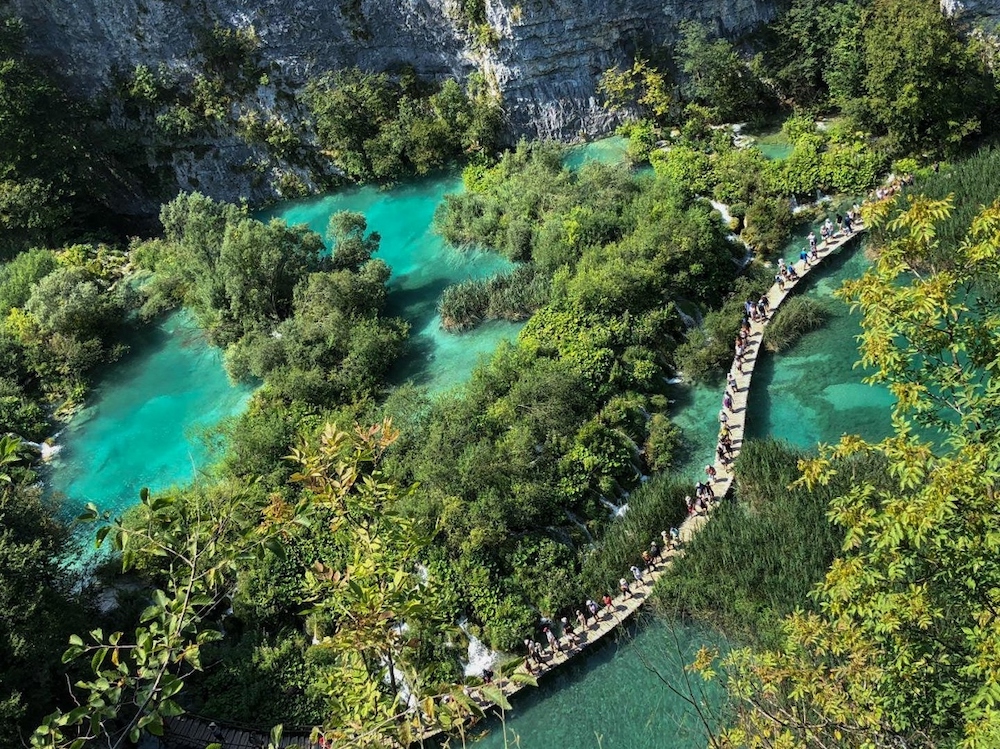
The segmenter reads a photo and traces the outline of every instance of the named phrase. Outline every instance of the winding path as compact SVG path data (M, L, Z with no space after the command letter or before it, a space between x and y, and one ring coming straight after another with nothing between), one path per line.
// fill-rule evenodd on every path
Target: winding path
M738 457L744 438L749 390L767 324L783 302L803 279L828 256L863 233L865 229L861 226L852 234L840 233L818 247L818 258L809 263L799 260L793 264L799 280L784 283L784 289L774 283L766 294L770 312L766 320L752 323L742 370L734 361L729 371L736 379L736 391L733 395L733 407L728 421L733 449L732 458L727 464L716 458L714 465L717 474L712 486L715 499L721 499L728 493L734 479L732 467ZM613 601L613 610L602 610L572 646L560 638L563 649L547 653L542 663L534 669L533 675L539 678L558 668L599 641L629 619L645 602L655 583L670 565L673 557L683 552L667 550L654 570L646 574L641 585L633 586L633 593L629 598L619 594ZM180 749L201 749L210 743L221 743L225 749L260 749L268 745L268 734L258 728L224 723L216 724L198 716L184 715L167 721L164 742L169 747ZM321 749L309 740L309 731L305 729L285 729L281 746L303 749ZM680 527L682 545L690 540L709 519L706 512L690 515ZM523 689L526 685L498 677L494 683L508 698ZM474 688L471 695L486 709L495 707ZM421 738L425 740L441 734L439 730L425 732ZM528 673L523 664L517 670L522 673Z

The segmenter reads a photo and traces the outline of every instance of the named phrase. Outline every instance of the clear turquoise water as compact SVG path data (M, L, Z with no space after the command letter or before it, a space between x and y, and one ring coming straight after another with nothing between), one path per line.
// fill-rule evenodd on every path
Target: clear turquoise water
M707 633L682 624L668 624L658 621L604 645L579 662L572 662L543 680L538 689L527 689L514 698L514 712L506 717L506 745L503 726L498 719L489 722L489 734L473 746L485 749L501 749L506 746L527 749L661 749L702 749L708 744L705 730L696 713L684 699L665 685L664 681L685 694L690 690L710 713L721 703L718 690L692 675L686 680L683 666L691 662L700 646L714 644Z
M53 495L64 498L64 513L76 515L88 500L117 513L138 501L138 491L145 486L154 491L191 480L198 469L210 463L210 446L198 436L225 418L242 411L253 389L251 385L232 386L223 370L220 351L208 345L199 329L186 313L176 313L136 334L127 357L110 368L89 399L86 408L74 417L56 441L62 448L51 463L46 485Z
M875 441L889 435L891 428L888 410L893 401L887 388L864 385L865 370L853 367L858 357L856 337L860 332L858 315L852 315L846 305L832 298L832 292L845 280L860 276L868 265L861 244L855 244L826 259L822 268L811 274L797 292L823 302L832 313L828 324L821 329L804 335L794 346L778 354L763 352L756 366L748 406L747 435L751 437L773 436L803 447L813 447L818 443L834 444L844 433L856 434ZM690 447L683 457L679 471L693 480L703 479L703 466L711 459L718 426L717 419L723 385L721 380L715 384L693 386L681 385L670 388L674 402L672 417L681 428Z
M755 145L763 153L766 158L773 160L781 160L787 158L791 153L793 149L792 145L788 143L776 142L762 142L758 141Z
M514 339L522 326L518 323L493 322L462 334L448 333L441 329L437 303L445 286L467 279L487 277L513 267L503 256L474 249L460 249L449 246L431 229L434 213L446 193L461 190L461 179L453 174L404 183L388 191L369 186L349 189L324 197L282 204L263 216L280 218L291 224L304 224L324 236L330 217L337 211L355 211L366 215L369 230L380 233L381 245L377 255L391 267L389 311L408 320L412 326L409 352L393 377L398 381L411 380L434 391L442 390L464 381L482 356L491 353L501 341Z
M625 162L629 139L619 136L612 136L606 138L575 146L569 148L565 161L566 165L574 169L578 168L588 161L595 161L612 164Z

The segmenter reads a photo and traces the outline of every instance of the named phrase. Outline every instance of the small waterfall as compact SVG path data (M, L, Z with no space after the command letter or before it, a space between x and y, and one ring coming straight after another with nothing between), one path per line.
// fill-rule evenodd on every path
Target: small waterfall
M683 378L674 376L674 377L669 379L665 379L665 384L670 385L675 385L683 383Z
M482 676L484 670L488 668L493 670L500 660L501 654L489 648L474 635L469 632L467 621L463 619L459 624L459 628L466 633L469 641L468 652L468 658L464 666L464 676L478 678Z
M603 496L600 499L601 504L608 508L611 513L612 519L622 518L628 510L628 502L624 503L621 505L616 505Z
M61 445L50 444L49 442L35 442L23 439L21 443L38 451L43 462L47 462L57 455L62 449Z
M709 200L709 202L716 211L720 213L725 224L728 226L732 219L732 216L729 211L728 206L718 201L713 200Z

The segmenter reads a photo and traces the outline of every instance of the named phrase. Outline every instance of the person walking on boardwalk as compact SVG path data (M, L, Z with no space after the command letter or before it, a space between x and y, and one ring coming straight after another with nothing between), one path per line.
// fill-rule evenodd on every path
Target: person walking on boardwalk
M692 497L688 494L685 498L685 502L687 509L689 515L694 513L694 503Z
M728 415L723 408L719 413L718 420L719 418L720 425L726 425L729 419Z
M560 620L560 624L562 633L566 638L571 650L576 646L576 637L572 626L567 617L563 616Z
M707 464L704 470L708 477L710 482L714 482L717 476L717 472L714 466L710 464Z
M808 236L808 241L810 252L815 255L817 248L817 243L816 236L815 232L811 230Z
M598 621L598 605L591 599L586 600L586 607L594 621L595 625Z
M723 400L723 407L726 411L731 413L733 410L733 399L728 390L724 393Z
M619 583L619 587L623 596L627 598L631 598L632 596L631 588L625 577L621 577Z
M656 543L655 538L651 542L648 552L651 558L654 562L660 559L661 553L661 547ZM655 563L654 568L655 570Z
M550 648L553 654L557 651L561 653L563 649L554 634L547 625L543 630Z
M663 548L664 555L672 546L669 532L666 530L661 530L662 550Z
M602 602L604 607L606 611L609 615L614 613L615 608L612 596L606 592L602 598Z
M803 248L799 254L799 258L803 263L805 267L809 267L810 264L809 259L809 254L807 249Z
M633 565L629 568L635 580L637 585L643 585L643 572L637 565Z
M577 609L575 613L577 622L581 633L585 632L588 629L586 617L581 610Z
M736 377L733 375L732 371L727 373L727 382L729 387L733 392L737 392L738 390Z

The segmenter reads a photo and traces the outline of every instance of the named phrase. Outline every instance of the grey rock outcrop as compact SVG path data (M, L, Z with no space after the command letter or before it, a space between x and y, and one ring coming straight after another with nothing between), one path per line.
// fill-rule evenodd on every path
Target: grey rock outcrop
M460 19L459 0L7 0L10 11L24 18L31 51L65 78L72 89L85 96L94 96L114 83L116 73L129 74L139 63L155 70L165 66L175 78L190 79L203 68L203 52L214 27L253 28L260 42L259 55L268 79L254 96L264 104L251 103L261 114L297 122L302 117L293 95L312 77L327 70L355 66L376 72L410 66L423 78L463 78L480 69L502 97L512 134L565 139L606 133L617 123L615 117L602 109L596 86L603 71L617 64L629 65L635 50L674 41L680 20L699 19L730 35L740 35L774 16L782 0L486 0L487 17L495 39L482 44ZM246 198L256 204L282 195L273 187L277 177L297 167L276 162L262 149L226 132L151 168L169 170L178 189L198 189L223 199ZM164 195L144 195L136 188L123 198L129 213L152 212ZM315 171L298 169L297 177L309 188Z
M411 65L422 77L463 77L480 67L497 83L516 132L562 138L604 132L612 123L599 104L596 87L601 73L613 65L626 62L637 47L673 41L678 21L691 18L708 22L730 35L744 32L773 16L779 0L523 0L520 4L487 2L487 15L500 40L495 46L480 50L454 20L459 14L454 0L12 0L12 10L25 18L32 47L39 55L52 59L82 93L92 93L107 85L114 70L128 71L141 63L154 69L163 64L175 69L196 68L199 42L214 25L243 27L253 25L261 40L264 59L283 83L293 89L319 71L356 65L373 71Z

